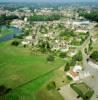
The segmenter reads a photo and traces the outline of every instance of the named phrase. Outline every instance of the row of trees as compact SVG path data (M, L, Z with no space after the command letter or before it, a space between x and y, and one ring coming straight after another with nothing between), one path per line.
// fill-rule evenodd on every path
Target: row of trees
M98 22L98 12L93 12L89 13L80 13L80 16L82 16L86 18L86 19L90 19L89 20Z
M18 19L18 16L14 15L7 16L4 14L5 15L1 15L0 18L0 25L9 25L12 20L14 19Z
M29 17L28 20L31 21L48 21L59 20L61 16L62 15L57 14L47 15L38 15L34 14L34 15Z

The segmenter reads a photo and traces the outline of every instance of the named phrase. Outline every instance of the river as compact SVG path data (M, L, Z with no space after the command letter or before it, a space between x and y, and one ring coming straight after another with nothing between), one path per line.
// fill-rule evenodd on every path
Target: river
M15 36L20 36L18 35L23 34L22 30L18 28L10 26L9 28L6 26L2 26L0 27L2 31L3 30L11 29L13 31L10 33L0 37L0 42L2 42L13 39Z

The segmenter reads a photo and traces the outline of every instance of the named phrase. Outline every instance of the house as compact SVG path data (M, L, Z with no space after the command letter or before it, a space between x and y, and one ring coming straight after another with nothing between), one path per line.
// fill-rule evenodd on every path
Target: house
M23 45L27 45L31 43L32 43L32 36L28 36L20 43Z
M80 72L82 70L82 66L78 65L75 65L73 69L74 72Z
M78 29L74 32L83 33L87 33L88 31L89 30Z
M79 80L79 73L76 72L72 70L68 72L67 73L68 77L69 76L75 81Z
M16 19L12 21L11 24L12 25L15 27L22 27L24 25L24 21Z
M67 72L67 75L71 77L74 81L76 81L80 79L79 74L79 73L82 69L83 68L79 65L75 65L77 66L74 66L73 70L69 70L71 71Z

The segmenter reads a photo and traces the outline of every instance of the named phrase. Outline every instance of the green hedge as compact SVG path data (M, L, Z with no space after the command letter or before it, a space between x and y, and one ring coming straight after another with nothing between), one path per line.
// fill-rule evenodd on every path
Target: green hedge
M93 93L95 92L84 83L78 83L78 84L77 83L74 83L69 86L72 88L79 96L83 98L83 100L89 100L92 97ZM83 88L87 90L81 90L81 87L79 85L81 85L82 84L82 87L84 85L84 87L82 88L83 89ZM87 89L85 87L87 87ZM89 89L89 90L88 89Z

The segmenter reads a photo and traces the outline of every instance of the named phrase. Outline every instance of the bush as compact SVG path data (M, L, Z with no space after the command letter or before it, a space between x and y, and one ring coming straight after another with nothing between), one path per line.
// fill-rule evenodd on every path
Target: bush
M98 61L98 51L96 51L92 53L90 57L95 60Z
M20 45L19 44L19 41L16 41L16 40L12 42L11 45L16 46Z
M62 52L59 54L59 57L64 58L66 57L66 53Z
M91 97L94 93L93 88L92 90L89 86L88 88L88 84L87 86L86 84L82 82L83 83L74 83L70 84L70 86L79 96L83 98L83 100L90 100Z
M82 61L83 57L82 56L82 52L80 51L72 58L77 61Z
M69 63L70 66L75 66L76 64L76 60L74 59L72 59Z
M9 93L9 91L13 90L11 88L7 88L3 85L1 85L0 88L0 96L5 95L3 94Z
M56 85L54 81L50 82L47 86L48 90L51 90L56 88Z
M31 21L50 21L59 20L61 17L61 15L57 14L53 13L55 14L47 15L38 15L34 14L34 15L29 17L28 20Z
M70 70L70 66L68 62L65 66L64 71L69 71Z
M74 80L69 76L66 76L66 78L70 81Z
M47 58L47 61L51 61L50 62L55 60L55 57L53 55L49 55Z

